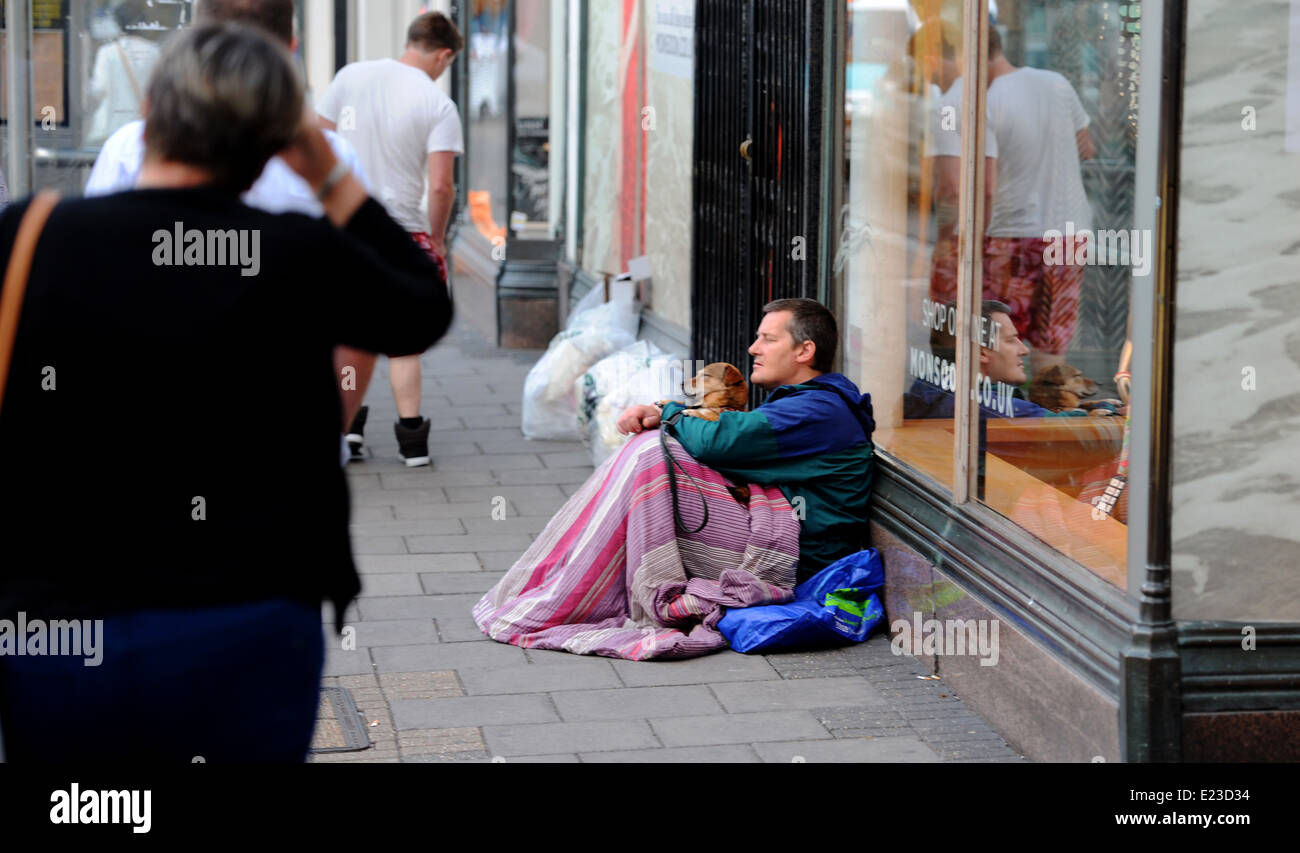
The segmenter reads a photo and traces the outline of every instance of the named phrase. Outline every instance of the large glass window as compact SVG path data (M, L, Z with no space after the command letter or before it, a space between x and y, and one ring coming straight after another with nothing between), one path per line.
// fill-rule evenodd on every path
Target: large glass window
M464 105L464 114L468 123L467 138L469 142L467 203L471 222L484 237L491 241L504 240L509 216L508 175L504 168L507 162L508 116L509 35L510 31L509 8L506 0L472 0L467 38L468 64L468 103Z
M0 0L0 73L3 77L4 168L15 195L50 186L72 196L80 193L101 145L119 127L140 117L141 102L164 39L176 29L188 25L192 16L191 0L32 0L30 20L17 22L16 33L11 33L7 5ZM10 61L10 36L17 38L18 52ZM11 92L19 96L11 105Z
M1137 4L1035 0L997 4L990 15L984 112L974 130L983 135L984 163L969 163L961 125L971 93L964 86L968 53L978 48L956 2L848 0L845 207L838 265L844 290L846 372L876 400L880 449L959 495L979 501L1115 585L1126 585L1127 351L1132 277L1150 271L1154 241L1132 227L1139 25ZM968 389L978 440L955 422L957 392ZM958 296L964 285L970 298L969 337L959 336ZM973 383L965 378L972 338L980 355ZM977 239L970 223L978 206L985 224ZM975 197L983 169L982 192L960 217L964 199ZM967 466L957 464L963 443L969 448Z

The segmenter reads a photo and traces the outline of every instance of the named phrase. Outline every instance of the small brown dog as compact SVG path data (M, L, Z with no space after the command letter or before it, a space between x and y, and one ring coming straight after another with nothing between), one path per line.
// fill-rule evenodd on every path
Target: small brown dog
M748 387L743 375L735 366L729 363L712 363L701 369L694 378L683 383L684 394L697 402L683 411L685 415L711 421L718 421L723 411L745 411L748 403ZM747 505L750 495L748 486L727 486L732 496L743 505ZM662 407L667 401L660 401L656 404Z
M1067 364L1057 364L1044 369L1035 376L1028 392L1029 399L1038 405L1055 412L1078 409L1088 410L1091 416L1108 416L1116 414L1115 408L1123 405L1120 400L1102 400L1088 401L1084 399L1097 393L1098 387L1097 383L1084 375L1082 371Z
M736 367L728 363L712 363L701 369L697 375L683 384L684 393L696 403L683 411L685 415L717 422L722 411L745 411L748 403L748 387L743 375ZM661 407L666 401L659 401Z

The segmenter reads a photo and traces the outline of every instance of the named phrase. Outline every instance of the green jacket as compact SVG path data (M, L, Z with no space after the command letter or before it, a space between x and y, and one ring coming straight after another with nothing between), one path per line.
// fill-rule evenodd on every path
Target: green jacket
M683 404L667 403L662 418L671 433L695 459L737 483L776 485L790 502L801 521L798 578L801 582L836 560L869 546L867 512L872 480L874 448L871 439L874 426L870 398L840 373L825 373L806 383L777 387L764 404L749 412L723 412L717 422L682 416Z

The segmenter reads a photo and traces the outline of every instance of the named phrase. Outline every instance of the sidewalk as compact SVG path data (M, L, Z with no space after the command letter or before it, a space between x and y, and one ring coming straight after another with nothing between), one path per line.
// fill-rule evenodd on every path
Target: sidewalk
M460 323L424 357L424 415L431 418L433 468L406 469L400 462L391 426L396 416L387 378L387 360L381 359L368 393L367 462L350 464L353 545L364 589L345 620L355 631L355 650L344 650L325 606L326 660L324 686L347 688L364 718L372 746L369 750L314 755L315 762L580 761L825 762L1021 761L1020 757L974 713L911 657L892 654L887 634L879 633L860 646L814 653L747 657L730 651L688 661L632 662L516 648L489 640L474 626L469 610L525 549L554 512L593 470L580 442L530 442L518 431L523 378L541 353L497 351ZM493 520L493 502L507 505L508 518Z

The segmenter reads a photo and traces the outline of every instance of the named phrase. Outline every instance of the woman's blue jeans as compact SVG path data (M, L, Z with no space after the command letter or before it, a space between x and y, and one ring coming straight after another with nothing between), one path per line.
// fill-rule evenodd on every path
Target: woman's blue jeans
M0 720L6 760L15 763L303 762L309 749L317 711L324 650L320 604L281 599L218 607L132 611L104 619L99 641L100 664L86 667L87 656L0 656ZM40 614L27 613L29 623Z

